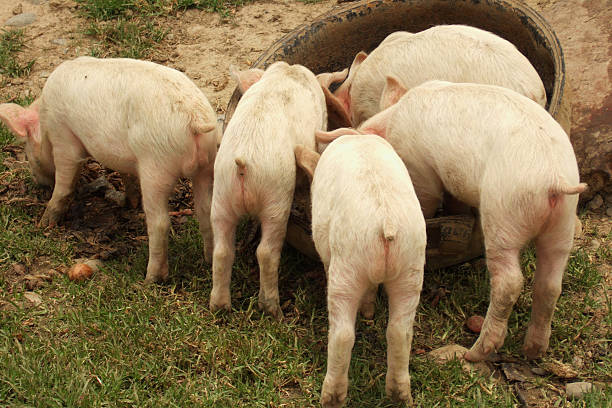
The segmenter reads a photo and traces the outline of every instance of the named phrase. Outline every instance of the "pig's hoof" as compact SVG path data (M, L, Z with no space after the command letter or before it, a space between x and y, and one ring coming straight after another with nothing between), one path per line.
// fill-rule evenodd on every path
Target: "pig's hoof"
M321 396L321 403L322 407L327 408L337 408L342 406L346 400L348 384L340 384L330 385L326 382L324 382L323 388Z
M531 344L525 343L523 347L523 352L525 356L529 359L533 360L542 357L545 353L547 349L547 346L538 344L532 343Z
M56 226L59 220L59 217L55 215L50 211L46 209L38 224L40 228L52 227Z
M145 278L144 283L147 284L161 283L166 281L168 277L168 273L166 272L165 274L161 273L157 274L147 273L146 277Z
M277 320L282 320L284 316L282 311L278 300L261 300L261 297L258 302L259 309L272 316Z
M404 401L411 406L413 404L412 400L411 393L410 381L400 381L396 379L391 379L387 378L386 391L388 397L395 401Z
M213 293L210 300L209 307L212 312L216 312L220 310L231 311L231 302L228 296L223 296L217 295Z
M542 356L548 348L550 335L550 327L546 328L539 328L530 324L527 331L524 342L523 351L526 357L530 359L536 359Z
M495 347L494 343L486 339L482 340L479 338L472 348L465 353L464 358L469 361L474 362L478 362L486 360L489 356L491 354L499 348Z
M375 310L375 305L374 303L366 302L368 303L363 303L360 308L360 312L365 319L369 320L373 319Z

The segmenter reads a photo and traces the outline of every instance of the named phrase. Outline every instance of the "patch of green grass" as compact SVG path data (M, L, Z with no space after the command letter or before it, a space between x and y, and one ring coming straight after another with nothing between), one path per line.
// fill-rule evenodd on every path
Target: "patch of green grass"
M238 252L232 275L232 313L212 313L207 309L212 281L210 267L203 261L201 240L196 220L190 217L184 224L174 224L170 237L170 280L165 284L146 286L142 284L147 264L147 243L131 246L125 255L104 261L103 269L87 282L73 283L62 275L36 291L44 302L35 308L25 299L23 289L7 293L0 284L0 401L10 406L125 406L304 407L317 406L325 373L328 329L323 268L287 247L281 259L279 286L286 319L279 323L257 311L258 271L253 248ZM428 350L456 342L469 348L477 337L465 328L465 319L474 313L484 315L488 304L489 278L486 271L467 264L443 270L426 272L424 289L416 317L411 361L412 395L417 407L516 407L519 403L513 385L463 371L457 360L438 366L416 350ZM611 306L596 295L604 283L595 265L605 259L591 260L591 254L578 249L571 256L561 298L554 319L550 350L546 356L568 363L586 348L594 355L580 371L580 379L608 382L612 366L606 335L597 324L586 325L598 309ZM398 406L385 397L387 300L381 290L374 320L357 319L355 345L352 353L347 407L387 407ZM42 256L69 265L79 241L67 242L45 235L34 226L38 209L0 207L0 271L16 262L27 264ZM501 353L523 361L520 349L529 315L531 290L529 282L535 267L534 251L527 249L522 257L527 285L511 315L508 336ZM566 401L564 396L549 402L572 407L611 406L612 392L608 389L587 394L582 400ZM118 236L114 245L132 245Z
M174 15L177 11L195 8L219 13L225 16L229 15L230 8L247 3L250 0L138 0L134 1L122 0L76 0L83 14L90 22L84 33L100 41L101 45L92 50L92 54L136 58L142 58L148 56L159 42L163 41L168 31L164 26L163 19L169 15ZM104 51L100 50L100 46L104 48Z
M0 74L10 77L18 77L28 75L35 61L33 60L23 63L19 61L16 57L24 45L24 34L23 30L2 30L0 33Z

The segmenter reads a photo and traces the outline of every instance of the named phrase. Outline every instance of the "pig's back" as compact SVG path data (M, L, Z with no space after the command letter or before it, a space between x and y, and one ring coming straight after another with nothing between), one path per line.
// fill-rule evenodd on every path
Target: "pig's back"
M400 35L374 50L361 66L360 71L373 72L369 75L356 75L350 95L356 100L368 100L379 101L388 75L397 76L408 89L430 80L441 80L453 82L470 82L502 86L522 94L544 106L546 102L546 96L543 84L538 74L529 61L512 43L493 34L473 27L453 25L435 27L412 35ZM363 121L378 112L378 103L375 103L376 111L361 113Z
M387 135L392 145L398 145L398 154L406 159L407 167L431 166L449 191L474 206L478 205L483 177L496 173L501 184L509 185L509 180L516 180L516 184L526 186L532 183L536 189L560 174L570 183L578 183L576 160L569 139L558 123L541 107L530 99L504 88L477 84L456 84L440 81L431 81L407 92L398 104L391 120Z
M321 130L324 124L325 112L321 112L325 102L317 82L316 84L322 99L318 101L309 88L292 81L278 81L274 75L268 75L267 70L262 79L249 88L242 97L224 133L215 164L215 174L230 174L234 178L232 182L220 184L216 187L218 191L228 193L235 183L236 159L242 160L246 164L245 183L249 188L249 192L261 203L271 199L276 200L292 199L296 176L294 148L299 143L310 149L315 150L315 130Z
M193 140L189 126L194 120L200 123L216 123L216 118L208 100L192 81L178 71L150 62L127 59L99 59L87 57L81 57L62 64L51 74L43 90L42 97L45 108L45 119L52 123L67 123L71 130L81 141L91 155L102 161L118 161L129 158L109 157L105 159L109 144L115 145L114 152L127 155L136 151L154 151L159 157L180 156L192 149ZM111 168L113 163L104 163Z

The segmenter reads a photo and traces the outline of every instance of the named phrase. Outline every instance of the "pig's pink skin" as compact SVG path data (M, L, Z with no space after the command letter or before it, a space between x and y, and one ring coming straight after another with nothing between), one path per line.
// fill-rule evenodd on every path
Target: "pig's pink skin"
M387 76L396 76L409 89L429 80L442 80L454 82L469 82L502 86L517 91L545 107L546 95L542 81L528 59L519 52L513 44L491 33L472 27L457 25L435 26L419 33L397 32L392 33L374 50L364 59L358 55L353 63L347 79L334 93L340 102L333 106L344 106L348 111L343 115L350 118L352 125L356 127L380 111L379 102ZM338 126L349 126L345 123Z
M232 68L232 76L236 79L243 94L223 136L215 164L215 179L211 217L214 234L213 271L213 287L211 293L210 306L212 310L229 309L231 304L230 287L231 272L235 249L235 229L240 218L247 214L257 218L261 223L262 237L256 253L260 269L259 307L278 318L282 317L278 292L278 267L296 182L296 166L293 150L295 145L300 144L315 150L314 131L325 129L327 121L324 94L314 74L302 66L278 62L273 64L263 73L251 70L239 72ZM258 75L261 79L253 82Z
M401 160L388 143L376 135L354 136L343 136L329 145L318 161L312 183L312 227L314 243L324 265L328 279L329 338L327 372L323 385L321 400L323 407L335 407L343 404L347 394L349 362L355 335L355 319L358 308L372 318L377 287L383 283L389 298L389 321L387 330L388 362L386 389L388 396L402 400L411 401L410 378L408 369L414 318L422 284L426 242L425 221L407 171ZM296 149L296 158L301 156Z
M168 274L167 235L170 224L168 213L168 199L179 177L189 177L193 181L196 209L204 242L205 257L209 260L212 252L212 240L210 224L210 194L217 139L216 115L205 96L192 81L178 71L149 62L127 59L100 59L82 57L63 63L50 75L39 99L26 109L13 104L0 104L0 117L15 134L26 141L26 153L35 179L42 184L54 185L53 195L40 222L42 226L55 225L66 210L82 163L86 157L91 156L103 165L127 175L137 176L140 182L149 238L149 259L146 282L152 282L166 279ZM126 187L131 203L135 202L136 191L129 183Z
M465 357L473 362L483 360L492 352L500 349L505 339L509 314L522 289L523 282L518 253L531 240L535 241L537 257L531 320L525 337L524 352L530 358L540 357L547 349L550 335L552 314L561 289L562 276L573 243L578 195L587 186L580 183L576 159L568 137L558 123L537 103L509 89L488 85L431 81L409 90L392 89L402 84L395 80L389 80L381 98L391 104L400 95L398 102L363 123L358 130L362 134L376 133L389 141L408 168L416 193L426 218L433 216L445 190L462 202L479 209L486 250L487 264L491 277L491 300L479 338ZM325 142L355 130L345 129L319 135L318 139Z

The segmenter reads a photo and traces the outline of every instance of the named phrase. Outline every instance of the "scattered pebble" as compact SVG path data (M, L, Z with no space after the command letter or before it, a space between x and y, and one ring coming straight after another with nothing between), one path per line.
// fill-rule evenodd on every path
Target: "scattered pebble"
M24 292L24 298L25 298L35 306L37 306L41 304L42 302L42 298L37 293L33 292Z
M610 217L612 217L612 206L609 206L606 211L606 215Z
M23 13L23 7L21 3L19 3L12 11L13 15L18 15Z
M50 74L51 73L47 71L43 71L38 75L42 78L48 78Z
M67 45L67 40L62 38L58 38L56 39L52 39L50 42L56 45L64 46Z
M571 398L580 398L586 393L591 391L593 387L593 384L586 382L575 382L566 384L566 394Z
M572 364L576 369L580 369L584 366L584 362L582 358L579 356L574 356L574 357L572 360Z
M82 281L90 278L93 274L93 269L89 266L85 264L79 263L74 265L69 271L68 274L69 279L73 281Z
M467 319L466 324L469 330L475 333L480 333L484 322L484 318L481 316L477 315L473 315Z
M531 369L532 373L537 375L539 376L543 376L547 374L547 372L545 369L538 367L532 367Z
M20 27L26 26L32 23L36 20L36 15L33 13L22 13L12 17L5 22L5 25L9 26Z
M594 210L599 209L603 204L603 197L602 199L601 195L597 194L589 203L588 205L589 209Z
M126 195L124 192L118 191L113 188L108 188L105 194L105 199L114 203L118 206L120 207L124 207L126 203Z
M92 273L98 272L103 263L97 259L91 259L79 258L69 271L68 274L69 279L75 281L80 281L88 279L94 274Z
M590 243L589 248L594 251L598 250L600 248L601 244L599 240L595 239L594 239L590 241Z

